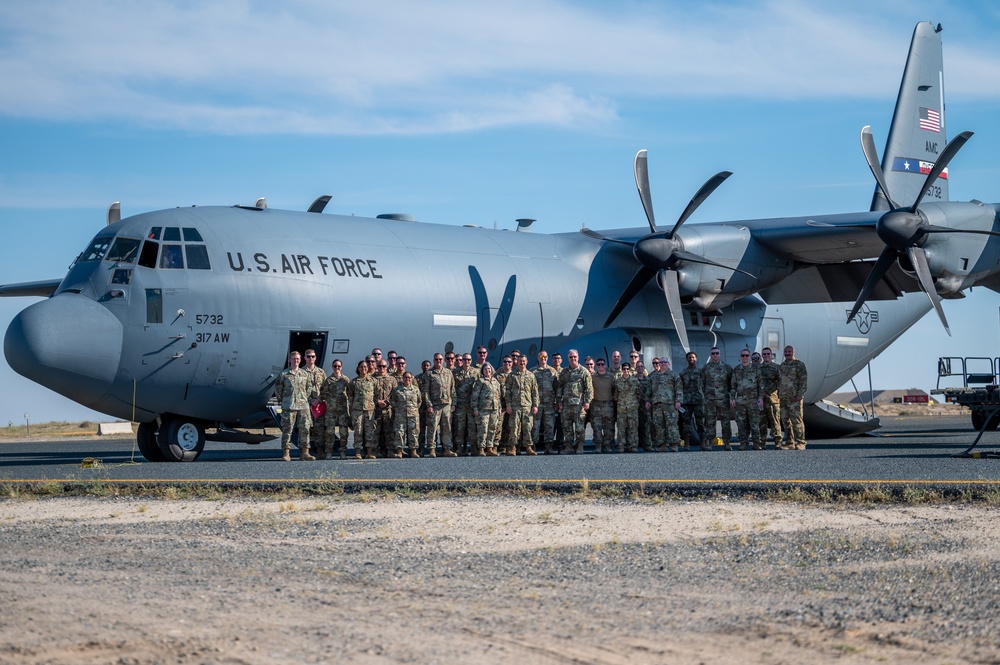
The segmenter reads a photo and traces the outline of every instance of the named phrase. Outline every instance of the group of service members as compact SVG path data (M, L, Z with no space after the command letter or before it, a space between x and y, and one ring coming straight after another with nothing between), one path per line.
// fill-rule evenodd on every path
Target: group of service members
M635 350L624 363L618 350L612 353L610 368L604 358L580 360L578 351L569 349L565 368L560 353L539 352L535 368L527 370L528 358L517 351L503 357L498 371L487 362L488 349L479 346L476 363L471 354L435 353L432 361L424 360L419 375L408 372L406 359L390 350L384 360L379 347L357 365L355 379L344 375L341 359L333 360L329 377L316 363L316 351L292 352L274 387L282 408L281 435L283 460L290 461L292 431L297 428L300 460L347 458L349 434L353 433L353 456L359 460L382 457L534 455L583 452L586 424L591 425L596 452L678 451L697 447L709 451L713 443L731 451L732 421L737 425L738 449L763 450L769 430L777 450L805 450L802 404L807 385L806 365L786 345L781 365L770 348L757 353L742 349L736 368L722 361L719 349L712 347L710 360L700 368L695 352L686 353L687 366L679 375L671 370L669 358L654 358L649 373Z

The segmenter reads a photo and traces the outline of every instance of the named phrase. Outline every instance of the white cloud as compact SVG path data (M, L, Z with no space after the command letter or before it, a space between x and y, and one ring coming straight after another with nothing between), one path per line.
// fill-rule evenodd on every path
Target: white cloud
M914 14L913 3L890 5L881 13L865 5L814 8L782 0L739 3L638 2L608 5L540 0L482 4L452 1L343 3L302 0L277 4L234 0L211 3L45 0L0 5L0 78L5 84L0 113L15 117L117 121L157 127L218 133L391 134L458 132L510 125L585 127L614 121L621 98L679 99L719 95L755 98L882 97L896 85ZM1000 59L987 50L946 44L950 94L996 95L1000 87Z

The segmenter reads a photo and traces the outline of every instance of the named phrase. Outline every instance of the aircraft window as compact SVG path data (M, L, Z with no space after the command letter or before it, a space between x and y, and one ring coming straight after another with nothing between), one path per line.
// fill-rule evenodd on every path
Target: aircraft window
M88 248L79 258L79 262L97 261L100 260L108 249L113 239L113 236L99 236L94 239Z
M192 242L203 242L203 239L199 231L195 228L187 227L183 227L183 235L184 241Z
M129 284L132 273L132 269L114 269L111 281L112 284L120 284L125 285Z
M163 323L163 312L162 289L146 289L146 324Z
M187 259L187 267L190 269L202 269L209 270L211 268L206 245L186 245L185 248Z
M117 238L109 251L105 256L105 260L127 263L135 262L140 240L129 238Z
M161 254L159 267L165 269L183 269L184 265L182 249L182 245L168 245L164 244Z
M161 238L165 241L181 241L180 228L176 227L167 227L164 229L163 238Z
M140 253L138 264L139 266L149 268L155 268L158 253L159 243L150 240L146 240Z
M161 232L162 227L152 227L151 230L147 236L148 239L159 240Z

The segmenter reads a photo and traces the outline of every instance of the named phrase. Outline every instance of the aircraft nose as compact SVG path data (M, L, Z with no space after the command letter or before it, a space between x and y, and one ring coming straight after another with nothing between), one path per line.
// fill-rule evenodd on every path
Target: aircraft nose
M83 405L91 406L99 402L109 392L118 369L122 349L123 328L119 320L104 307L90 299L77 294L61 294L27 307L13 319L5 335L4 352L7 362L18 373Z

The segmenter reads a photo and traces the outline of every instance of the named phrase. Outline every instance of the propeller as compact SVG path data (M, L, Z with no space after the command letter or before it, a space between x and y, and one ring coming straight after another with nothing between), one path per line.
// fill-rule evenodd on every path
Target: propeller
M919 211L919 206L925 194L961 148L972 137L972 132L966 131L957 135L947 144L929 173L915 201L908 207L901 206L892 199L881 167L870 126L865 126L861 133L861 142L865 157L881 192L890 206L890 210L880 217L876 224L876 233L885 245L862 288L847 321L853 320L878 283L882 280L894 261L905 255L914 268L921 288L927 295L947 333L951 334L929 266L926 254L922 247L928 233L984 233L990 235L997 235L987 231L969 231L934 226L927 223Z
M754 278L750 273L711 260L684 250L682 240L676 235L683 224L698 208L732 173L728 171L718 173L705 182L688 204L670 231L666 232L657 230L653 211L648 173L647 150L641 150L635 155L634 170L638 193L650 227L650 233L634 242L604 236L587 228L580 230L587 237L632 247L634 255L640 266L614 306L604 325L608 327L652 278L658 276L664 291L667 306L675 329L686 353L690 349L683 315L677 271L679 264L683 262L702 264L740 272Z

